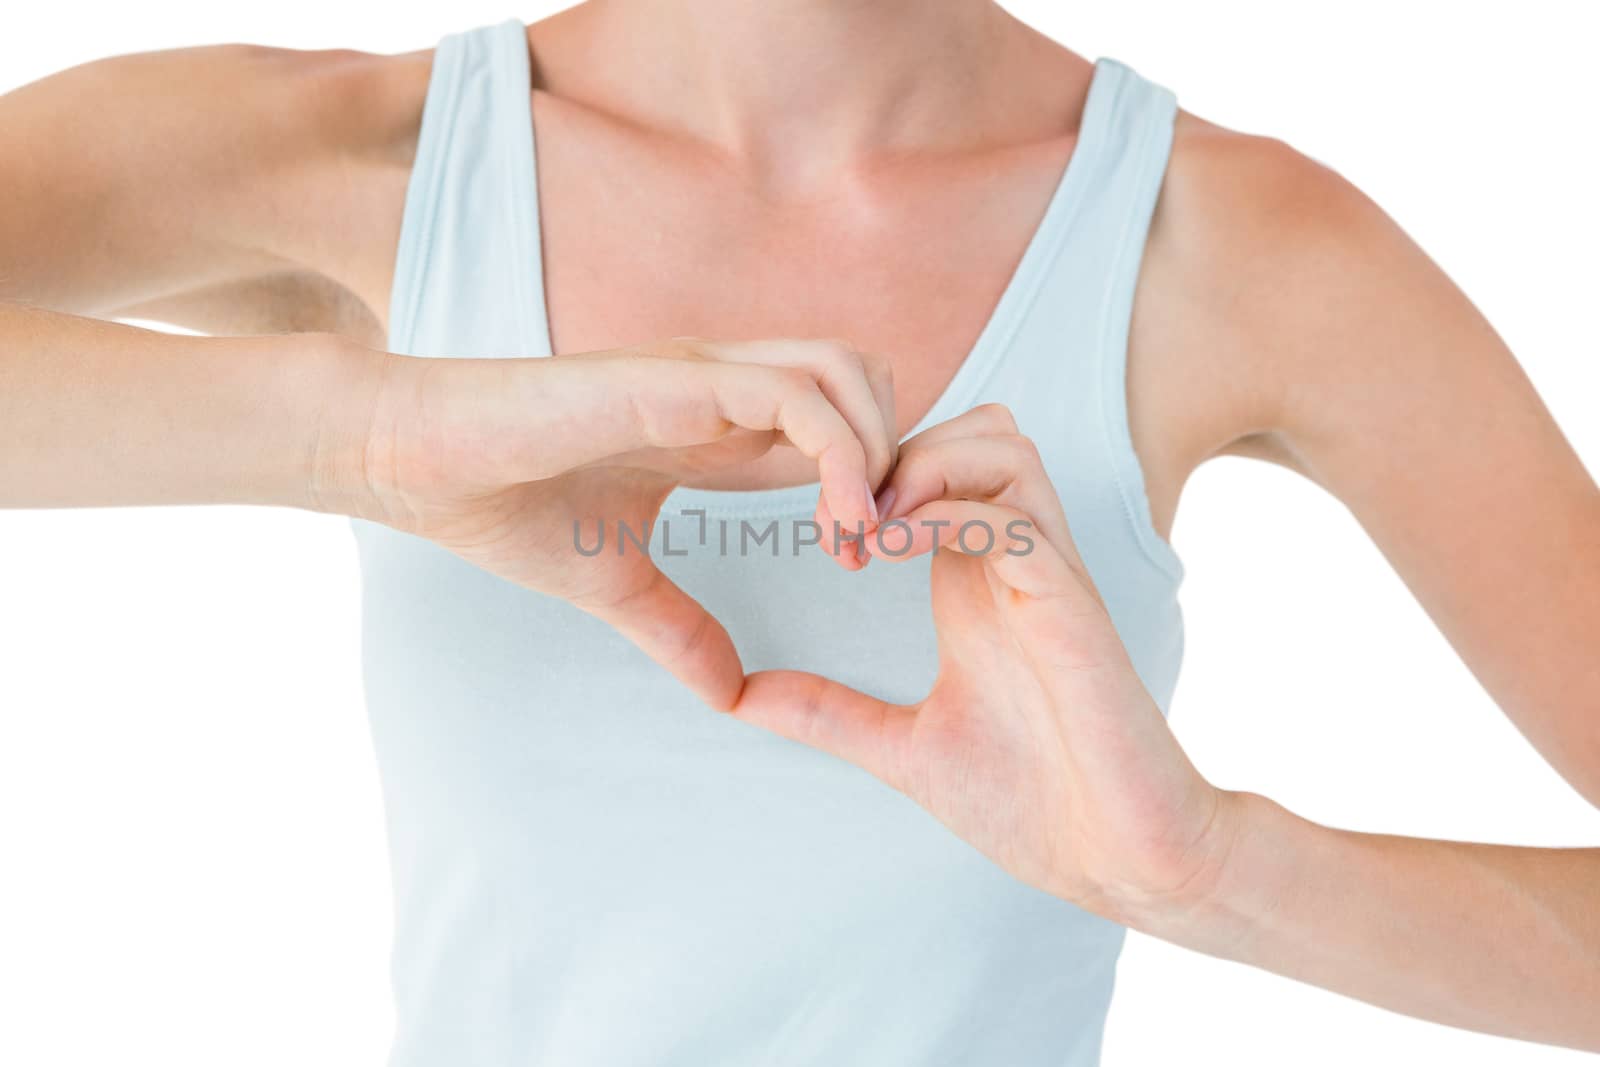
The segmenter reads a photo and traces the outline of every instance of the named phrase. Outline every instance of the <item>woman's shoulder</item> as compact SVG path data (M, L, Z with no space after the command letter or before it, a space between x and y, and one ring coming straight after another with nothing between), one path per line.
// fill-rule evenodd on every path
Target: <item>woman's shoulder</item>
M1235 130L1181 109L1175 119L1171 154L1146 246L1130 338L1129 389L1134 436L1154 467L1152 495L1171 509L1188 474L1214 455L1247 455L1299 469L1296 457L1276 444L1293 407L1333 371L1345 377L1363 375L1363 360L1385 358L1384 348L1363 334L1407 292L1429 283L1431 265L1383 210L1338 171L1279 138Z
M1233 129L1180 109L1175 119L1172 151L1162 195L1163 219L1169 229L1182 228L1191 242L1205 242L1208 254L1229 253L1242 265L1259 261L1260 257L1294 257L1307 251L1308 240L1320 245L1330 239L1358 240L1377 208L1338 171L1281 139Z
M1267 360L1277 369L1292 351L1311 352L1294 340L1309 333L1327 339L1342 311L1332 312L1342 298L1368 295L1400 280L1416 264L1394 252L1407 241L1397 225L1368 197L1338 171L1279 138L1235 130L1181 110L1175 119L1172 150L1146 248L1148 280L1155 294L1182 311L1174 320L1190 340L1203 342L1204 358L1214 361L1222 351L1247 362L1234 370L1240 381L1258 380Z

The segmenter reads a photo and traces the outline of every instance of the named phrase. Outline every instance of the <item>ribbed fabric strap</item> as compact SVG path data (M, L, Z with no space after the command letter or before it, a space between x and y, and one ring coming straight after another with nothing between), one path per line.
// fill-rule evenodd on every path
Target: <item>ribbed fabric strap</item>
M392 351L414 353L420 324L435 301L452 299L466 285L475 285L501 299L500 313L516 325L518 338L537 337L542 325L542 281L535 194L527 42L522 22L511 19L442 37L436 47L407 194L391 292L389 342ZM524 355L519 343L494 354Z
M1113 227L1099 316L1100 394L1108 449L1129 519L1147 556L1176 582L1181 580L1185 568L1175 552L1154 530L1139 461L1135 452L1128 423L1127 354L1133 306L1144 250L1172 148L1177 104L1173 92L1144 78L1121 62L1103 58L1100 63L1117 74L1112 112L1097 173L1098 198L1095 210L1103 226Z

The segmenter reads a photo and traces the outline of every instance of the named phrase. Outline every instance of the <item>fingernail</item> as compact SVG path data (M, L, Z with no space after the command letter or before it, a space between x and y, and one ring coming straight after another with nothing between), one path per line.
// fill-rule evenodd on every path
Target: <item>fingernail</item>
M863 482L867 506L871 521L876 524L879 520L879 511L878 506L873 494L871 483Z
M879 517L886 518L893 514L892 510L897 494L896 490L892 485L885 488L875 501L874 507L875 519Z

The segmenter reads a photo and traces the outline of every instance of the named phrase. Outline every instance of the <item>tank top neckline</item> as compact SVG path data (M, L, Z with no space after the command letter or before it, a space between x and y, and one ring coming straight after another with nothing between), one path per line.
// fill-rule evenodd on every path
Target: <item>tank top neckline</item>
M1079 194L1090 178L1109 131L1117 82L1129 72L1121 62L1103 57L1096 60L1080 118L1077 139L1018 262L973 345L929 410L906 434L906 438L967 411L1004 354L1037 295L1083 198ZM498 25L504 99L521 102L502 111L509 128L503 132L512 189L511 236L516 247L518 315L525 352L542 358L553 354L543 273L541 218L538 204L537 149L532 110L531 54L524 23L511 17ZM727 517L774 518L809 517L815 509L821 483L815 482L756 490L725 490L678 487L668 496L661 513L666 516L687 511Z

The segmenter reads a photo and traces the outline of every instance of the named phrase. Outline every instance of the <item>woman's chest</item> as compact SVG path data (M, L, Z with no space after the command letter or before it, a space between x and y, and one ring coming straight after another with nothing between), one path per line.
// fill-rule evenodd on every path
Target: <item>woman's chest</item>
M553 352L593 351L678 336L730 339L797 337L835 338L888 359L894 371L898 432L907 431L930 409L964 362L993 315L1045 214L1075 138L957 158L846 166L824 177L773 176L601 126L537 95L539 232L546 320Z

